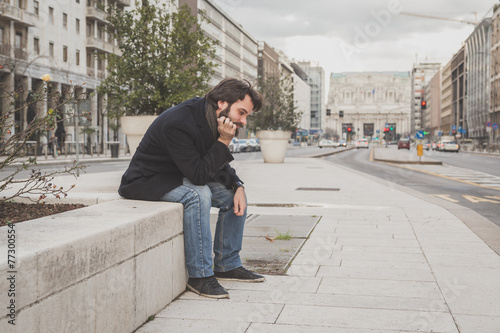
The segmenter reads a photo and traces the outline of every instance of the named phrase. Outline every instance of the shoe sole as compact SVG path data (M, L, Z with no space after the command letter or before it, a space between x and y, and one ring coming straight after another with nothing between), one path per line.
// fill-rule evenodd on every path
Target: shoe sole
M198 291L194 288L187 284L187 288L193 292L201 296L210 298L219 299L225 298L229 298L229 294L215 295L211 295L202 293Z
M254 283L263 282L267 279L265 277L261 278L253 279L243 279L231 278L217 277L216 275L217 280L226 281L234 281L241 282Z

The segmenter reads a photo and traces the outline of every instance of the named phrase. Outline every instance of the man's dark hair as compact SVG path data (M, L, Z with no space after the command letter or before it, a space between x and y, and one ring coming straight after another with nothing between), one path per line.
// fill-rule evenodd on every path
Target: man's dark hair
M206 95L207 102L217 110L218 108L218 101L225 101L230 105L239 100L243 100L247 94L254 105L254 112L258 111L262 106L262 97L260 93L253 88L249 81L245 80L240 80L233 78L228 78L223 80L209 91Z

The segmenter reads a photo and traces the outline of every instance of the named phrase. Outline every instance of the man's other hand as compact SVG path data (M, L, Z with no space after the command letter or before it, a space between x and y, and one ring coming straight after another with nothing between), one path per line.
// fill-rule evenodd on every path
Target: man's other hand
M246 197L245 192L243 187L238 187L235 192L233 200L234 206L234 214L237 216L243 216L244 213L246 209L247 204L246 203Z

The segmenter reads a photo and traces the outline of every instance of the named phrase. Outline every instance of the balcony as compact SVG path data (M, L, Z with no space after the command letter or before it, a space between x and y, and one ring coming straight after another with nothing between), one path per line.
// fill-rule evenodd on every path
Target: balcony
M14 53L15 59L22 60L28 60L28 56L27 52L23 49L14 49Z
M9 45L0 45L0 55L3 55L9 57L11 56L10 51L11 53L11 46Z
M131 1L129 0L117 0L117 2L123 4L125 6L129 6L131 5Z
M11 5L8 3L2 2L0 5L0 18L4 18L10 21L13 21L21 25L32 27L35 25L37 18L36 14L27 11Z
M87 17L107 23L106 19L107 15L103 10L97 8L92 6L88 6L87 9Z
M103 40L99 40L92 37L87 37L86 42L86 44L87 48L101 50L99 51L110 53L115 53L118 49L117 47L115 51L115 49L114 45Z

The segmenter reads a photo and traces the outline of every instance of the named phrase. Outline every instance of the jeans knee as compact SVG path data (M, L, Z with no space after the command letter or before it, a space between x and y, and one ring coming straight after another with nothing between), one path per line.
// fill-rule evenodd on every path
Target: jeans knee
M210 208L210 204L212 199L212 194L208 186L197 186L190 189L192 190L189 192L189 196L187 201L191 202L195 201L201 203L199 204L203 206L208 205Z

